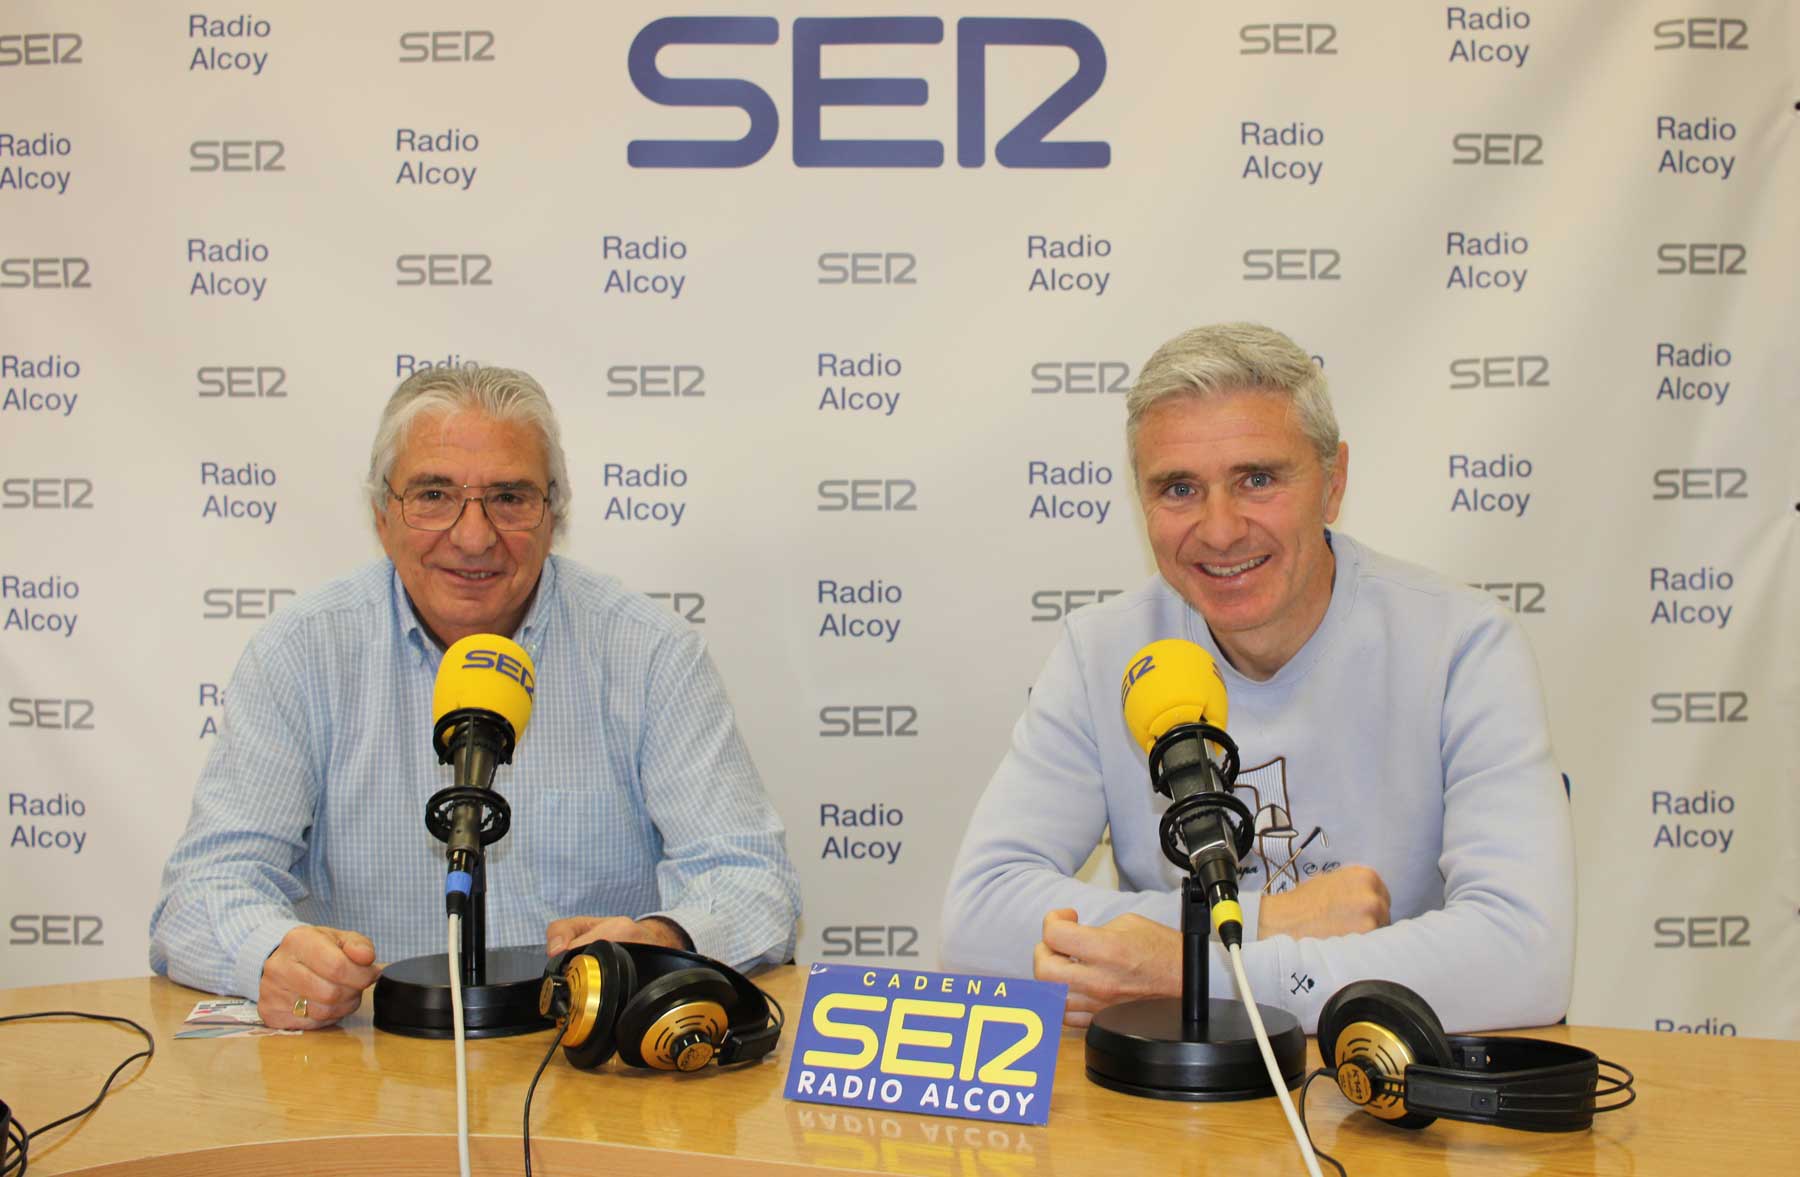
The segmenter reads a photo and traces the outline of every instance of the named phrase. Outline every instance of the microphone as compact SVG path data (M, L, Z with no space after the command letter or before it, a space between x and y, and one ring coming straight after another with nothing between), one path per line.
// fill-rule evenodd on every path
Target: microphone
M1177 996L1125 1002L1095 1012L1086 1035L1086 1075L1097 1084L1132 1094L1180 1100L1242 1099L1268 1095L1300 1083L1307 1050L1298 1019L1281 1009L1254 1005L1239 965L1245 929L1238 898L1237 865L1254 844L1254 819L1249 806L1230 789L1239 772L1239 750L1223 728L1228 715L1227 688L1210 655L1191 641L1161 640L1144 647L1131 658L1121 679L1121 702L1126 728L1147 754L1151 786L1172 799L1159 823L1163 854L1186 873L1180 889L1181 988ZM1231 1001L1209 998L1208 922L1233 963L1246 1008L1240 1011Z
M440 761L453 767L454 783L436 792L426 804L425 827L448 848L444 896L449 925L448 952L414 957L387 965L374 988L374 1023L377 1029L413 1037L457 1039L460 1088L462 1037L501 1037L544 1028L535 1006L543 968L542 945L488 950L485 925L486 891L483 848L503 837L510 827L511 806L491 788L498 765L509 763L533 709L536 682L531 657L515 642L494 634L475 634L455 642L444 654L434 684L432 745Z
M510 809L491 788L497 766L509 762L530 718L535 692L535 672L529 655L512 640L493 634L475 634L459 640L446 651L438 671L433 694L433 744L441 763L453 765L454 785L434 798L427 826L448 845L449 877L446 897L453 910L469 894L470 874L483 846L503 835L510 822Z
M1153 642L1134 655L1121 680L1121 701L1127 728L1148 755L1153 788L1174 800L1161 826L1165 853L1175 864L1189 869L1205 885L1217 922L1232 920L1236 908L1239 859L1249 850L1254 823L1247 806L1229 789L1238 772L1238 749L1223 729L1228 716L1228 690L1211 656L1197 644L1178 638ZM1224 764L1215 763L1207 745L1219 748Z

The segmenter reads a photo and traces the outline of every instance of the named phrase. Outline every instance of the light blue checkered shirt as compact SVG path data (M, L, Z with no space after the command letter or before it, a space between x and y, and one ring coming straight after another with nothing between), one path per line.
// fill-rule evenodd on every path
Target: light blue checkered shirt
M189 823L167 863L151 927L150 966L191 987L256 997L265 959L296 923L324 924L367 934L383 962L444 951L444 847L424 827L427 799L453 780L431 747L433 689L442 651L417 620L391 563L383 559L286 606L251 640L225 693L220 735L195 790ZM494 947L542 944L550 920L576 915L666 916L687 931L698 951L741 968L791 957L800 893L782 828L741 739L722 683L699 637L663 607L554 555L548 561L517 639L536 663L534 712L510 766L500 767L493 786L512 803L512 831L486 851L488 943Z

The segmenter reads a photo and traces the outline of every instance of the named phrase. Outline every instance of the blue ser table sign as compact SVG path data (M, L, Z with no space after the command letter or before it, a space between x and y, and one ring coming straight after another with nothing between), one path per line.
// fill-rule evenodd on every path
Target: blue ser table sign
M784 1095L793 1100L1029 1124L1047 1122L1068 987L1057 983L845 965L812 964L797 1025Z

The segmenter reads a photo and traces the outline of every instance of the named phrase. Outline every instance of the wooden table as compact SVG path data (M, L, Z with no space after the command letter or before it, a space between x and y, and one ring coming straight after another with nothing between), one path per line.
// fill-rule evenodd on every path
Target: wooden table
M837 1170L957 1177L1135 1176L1166 1173L1297 1174L1305 1172L1276 1102L1188 1104L1132 1098L1086 1081L1081 1033L1065 1030L1050 1119L1042 1128L791 1103L781 1096L792 1042L786 1033L775 1060L732 1071L676 1075L620 1068L588 1075L555 1058L538 1088L533 1111L534 1172L548 1175L643 1172L672 1177L741 1173L769 1177ZM0 1014L67 1008L132 1016L157 1036L154 1062L132 1064L93 1116L34 1141L30 1172L156 1177L309 1173L454 1174L454 1063L449 1043L394 1037L373 1030L367 1005L340 1027L296 1036L175 1041L173 1035L201 994L159 978L0 990ZM1324 1079L1314 1086L1308 1115L1318 1146L1339 1156L1353 1177L1408 1175L1762 1174L1800 1171L1800 1044L1775 1040L1721 1039L1611 1029L1552 1027L1537 1034L1581 1043L1637 1073L1638 1103L1583 1133L1539 1135L1441 1121L1417 1133L1392 1129L1355 1110ZM142 1043L125 1027L61 1021L0 1025L0 1094L30 1128L88 1103L111 1068ZM549 1039L541 1034L469 1044L471 1152L476 1173L520 1174L522 1097ZM792 966L758 978L795 1014L805 978Z

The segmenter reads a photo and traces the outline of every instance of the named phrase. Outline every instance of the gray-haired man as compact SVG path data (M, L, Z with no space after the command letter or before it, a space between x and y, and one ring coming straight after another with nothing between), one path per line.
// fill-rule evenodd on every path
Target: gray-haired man
M565 524L572 489L555 419L543 390L528 375L500 368L441 368L414 374L389 399L372 448L368 485L375 529L387 556L288 605L251 640L226 691L220 735L195 791L191 818L168 863L151 925L151 966L188 985L256 997L267 1024L313 1028L351 1013L378 972L376 962L441 951L441 849L422 828L427 799L445 782L430 746L432 690L444 649L470 633L510 636L533 657L538 682L531 728L497 783L515 802L512 833L487 853L489 940L500 945L544 941L549 954L600 938L690 947L740 968L790 957L800 898L782 827L739 736L725 690L698 636L648 600L549 552Z
M1230 733L1243 754L1238 789L1258 815L1257 847L1242 878L1246 967L1258 1000L1286 1005L1310 1032L1326 997L1351 980L1395 979L1426 997L1451 1030L1553 1022L1566 1011L1573 970L1574 878L1568 805L1550 749L1541 688L1525 637L1493 598L1370 550L1334 531L1350 465L1318 367L1284 334L1242 323L1194 329L1163 345L1146 364L1128 401L1127 437L1158 576L1143 588L1071 614L966 834L945 902L943 955L946 967L1037 976L1070 984L1069 1019L1078 1025L1112 1002L1180 992L1179 872L1163 857L1157 827L1163 809L1119 710L1118 680L1135 652L1157 638L1186 638L1210 650L1230 691ZM1121 889L1094 886L1072 877L1109 827ZM1229 995L1232 975L1223 965L1210 972L1216 995Z

